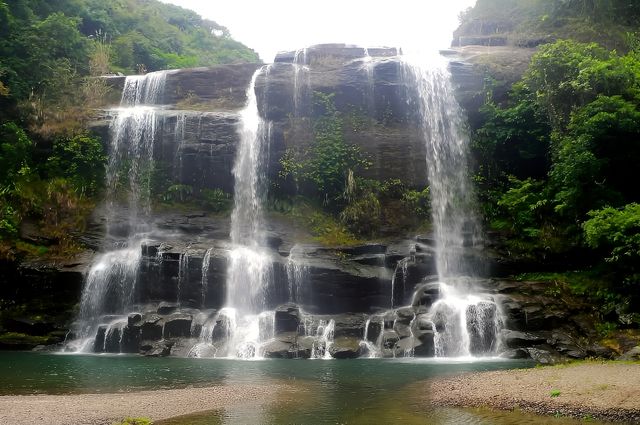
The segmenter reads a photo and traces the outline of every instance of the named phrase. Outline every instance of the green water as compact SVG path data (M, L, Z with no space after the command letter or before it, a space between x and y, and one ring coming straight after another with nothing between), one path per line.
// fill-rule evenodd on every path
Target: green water
M515 413L504 414L486 410L432 409L419 399L421 388L414 383L428 378L469 371L479 371L532 366L526 362L492 360L473 362L451 362L391 359L331 360L281 360L243 361L214 359L146 358L135 356L82 355L63 355L28 353L0 353L0 394L46 394L121 392L145 389L180 388L189 386L230 385L237 383L269 384L275 382L291 382L299 391L279 396L268 406L253 404L160 422L159 425L236 424L381 424L389 423L416 424L534 424L541 423L568 424L574 421L549 419Z

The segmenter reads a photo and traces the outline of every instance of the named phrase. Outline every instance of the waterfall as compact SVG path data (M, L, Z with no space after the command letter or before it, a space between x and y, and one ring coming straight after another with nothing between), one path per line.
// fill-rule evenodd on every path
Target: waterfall
M303 250L298 245L294 245L291 249L286 264L287 279L289 296L289 301L299 303L302 301L301 296L302 286L307 278L308 268L300 259L303 257Z
M478 293L473 284L473 279L466 279L462 276L472 276L476 273L465 257L465 250L477 244L478 226L474 211L475 199L468 173L468 154L469 140L462 111L455 98L446 62L439 58L421 58L403 58L403 72L408 86L415 89L414 98L420 118L421 130L425 141L427 171L430 189L437 272L440 283L440 298L431 307L428 315L433 323L433 338L435 355L440 357L484 355L494 352L496 347L495 342L501 322L500 315L494 302ZM412 321L411 330L414 339Z
M463 247L474 243L473 238L478 228L473 208L475 198L468 174L469 165L468 156L469 139L466 133L466 124L460 107L455 99L449 73L442 59L429 60L425 58L415 59L410 58L403 61L404 69L409 85L415 89L422 133L426 144L426 158L429 183L438 275L441 281L446 281L450 277L474 274L464 259ZM430 62L430 66L423 65Z
M66 349L74 351L91 351L92 343L99 326L114 314L122 315L128 312L134 303L137 275L141 257L141 243L149 229L150 201L150 190L154 141L158 127L157 104L161 99L167 72L156 72L141 76L131 76L126 78L119 108L112 111L115 115L110 127L109 157L106 168L107 192L105 202L105 215L106 227L105 252L97 256L86 276L81 298L80 309L73 331L76 340L69 343ZM126 188L126 208L122 206L122 188ZM115 328L109 326L107 330L113 334ZM105 334L105 344L109 334Z
M205 304L207 292L208 284L208 274L210 266L211 254L214 248L208 248L205 253L202 264L201 273L201 308L205 308Z
M370 55L367 48L364 48L364 54L363 65L366 76L366 100L368 111L370 116L375 117L375 78L374 74L375 68L375 64L372 57Z
M235 178L234 197L234 206L231 216L231 249L228 259L226 291L226 307L234 310L237 316L229 343L231 352L236 352L237 356L244 358L260 355L255 347L260 321L259 315L267 308L267 291L272 280L272 259L266 247L265 227L263 219L263 201L265 190L265 160L267 156L270 133L269 124L260 117L255 90L256 79L262 72L268 75L269 67L267 66L255 71L247 91L247 102L245 107L240 113L239 140L233 172Z
M308 61L307 48L296 50L293 61L294 73L293 101L294 107L294 116L299 117L302 113L301 108L309 92L310 80L309 63Z
M335 323L334 319L330 319L329 321L321 320L318 325L316 331L315 339L312 346L310 359L331 359L330 348L334 341L335 327Z

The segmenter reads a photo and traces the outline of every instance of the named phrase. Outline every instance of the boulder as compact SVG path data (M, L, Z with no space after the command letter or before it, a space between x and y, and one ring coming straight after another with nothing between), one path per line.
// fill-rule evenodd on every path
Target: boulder
M507 348L528 348L537 345L544 344L547 342L547 338L539 334L535 333L529 333L505 329L501 331L501 337L504 344Z
M140 354L149 357L166 357L171 354L171 350L175 342L168 340L164 340L146 344L141 345L140 350Z
M106 330L104 344L104 352L111 353L121 353L121 345L123 324L118 324L110 325Z
M140 326L141 336L141 340L148 341L156 341L162 339L163 335L163 328L160 322L161 319L159 315L151 314L152 315L145 316Z
M358 358L361 355L360 339L352 337L337 337L329 347L329 352L332 357L338 359Z
M191 315L179 313L175 313L164 319L163 334L163 338L175 338L180 337L187 338L191 336L191 325L193 319Z
M467 321L466 325L470 340L470 352L474 355L479 355L491 352L495 348L496 336L496 316L497 308L494 302L483 301L473 305L468 306L466 312Z
M511 349L504 351L500 353L500 357L503 358L515 360L516 359L530 359L531 357L527 349L521 348L517 348L519 349Z
M428 308L436 301L440 298L440 284L437 282L431 282L419 286L414 293L412 302L412 306L416 307L420 306L424 306Z
M125 353L135 353L139 352L140 343L141 339L141 328L136 326L129 326L129 325L122 328L122 336L120 344L120 352Z
M294 304L291 303L279 306L275 309L274 328L275 335L285 332L297 332L300 322L300 314L299 307Z
M640 359L640 346L637 346L624 353L619 357L618 356L618 360L625 361L639 361Z
M107 325L100 325L97 330L96 337L95 335L93 347L93 352L98 353L104 352L105 350L104 345L105 347L105 338L107 327Z
M266 358L293 358L295 355L295 350L291 349L293 347L291 343L285 342L275 339L266 342L262 347L263 355Z
M179 304L174 302L170 302L164 301L159 304L157 309L157 313L161 315L165 315L170 314L174 312L179 308Z
M138 313L130 313L127 318L127 323L130 327L134 326L138 324L142 321L142 314Z
M368 323L368 327L366 330L367 340L371 342L376 342L382 331L383 326L383 322L381 318L377 317L372 317Z

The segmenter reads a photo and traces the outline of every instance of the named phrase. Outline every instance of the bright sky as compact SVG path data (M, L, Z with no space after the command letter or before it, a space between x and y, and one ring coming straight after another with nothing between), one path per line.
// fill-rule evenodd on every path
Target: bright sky
M379 46L402 47L405 51L430 50L449 47L459 12L474 4L475 0L326 0L319 1L289 0L228 0L224 1L202 0L160 0L196 11L205 18L212 20L228 28L234 38L257 51L265 62L271 62L278 51L294 50L314 44L340 42L365 46Z

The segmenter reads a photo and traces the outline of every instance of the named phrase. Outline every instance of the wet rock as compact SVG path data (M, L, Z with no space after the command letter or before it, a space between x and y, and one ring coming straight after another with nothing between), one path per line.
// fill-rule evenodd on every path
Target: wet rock
M383 323L380 318L374 318L368 323L367 336L368 341L373 342L377 341L379 336L382 331Z
M393 350L396 344L400 339L400 338L396 332L391 330L386 329L382 334L382 348L388 350Z
M637 346L626 352L619 357L618 356L618 360L625 361L636 361L640 360L640 346Z
M213 342L220 341L225 341L229 338L231 330L231 324L230 320L227 316L221 315L216 319L215 324L213 328L211 337Z
M122 324L117 324L108 327L105 334L104 347L104 352L111 353L121 353L120 343L122 339Z
M342 314L340 315L332 316L335 323L334 334L336 338L341 337L352 337L361 339L364 333L364 326L366 322L366 315L362 314ZM327 321L331 319L328 317Z
M536 334L516 331L504 329L501 333L502 340L505 346L509 348L526 348L535 345L543 344L547 342L547 339L543 336Z
M142 314L138 313L131 313L128 315L127 322L128 326L132 327L138 324L142 321Z
M301 336L297 338L295 347L296 351L297 358L310 358L315 341L315 338L308 336Z
M279 306L275 309L274 328L275 335L285 332L297 332L300 322L300 314L299 307L294 304L291 303Z
M184 69L173 71L167 75L163 103L170 104L178 103L187 94L203 104L210 104L210 111L214 106L218 109L225 109L234 110L242 107L246 102L246 89L254 72L262 65L258 64L231 64L229 65L218 65L210 67Z
M171 354L171 350L175 342L168 340L164 340L156 342L149 344L143 344L140 348L140 354L149 357L166 357Z
M178 303L162 301L159 305L157 309L157 313L161 315L165 315L170 314L174 312L179 308L179 304Z
M276 339L266 342L262 347L264 357L269 358L293 358L295 354L294 350L291 348L293 347L291 343L285 342Z
M360 338L348 337L340 337L334 339L333 343L329 346L329 352L332 357L336 359L341 359L356 358L360 356L361 351L360 342Z
M500 352L500 357L508 359L527 359L531 358L531 357L527 349L519 348L517 349L513 349L507 350L501 353Z
M161 318L157 315L153 314L144 317L143 321L140 327L141 335L141 339L145 341L154 341L162 339L163 333L162 325L160 322Z
M107 327L107 325L100 325L97 330L97 331L96 335L94 339L93 352L98 353L104 352L105 338Z
M393 329L400 338L404 338L409 337L412 335L411 324L410 326L410 321L402 321L400 319L396 320L394 324Z
M440 298L440 284L436 282L428 283L419 286L415 291L412 303L412 306L416 307L421 306L429 307L436 301Z
M163 338L177 338L182 337L186 338L191 336L191 332L192 316L186 314L176 313L164 319L163 334Z
M554 364L564 361L563 357L556 352L550 347L540 346L542 347L531 347L525 348L531 358L540 364Z
M141 338L141 331L140 327L128 325L122 329L122 337L120 345L120 352L125 353L137 353L139 350Z
M471 354L478 355L491 352L495 346L496 336L496 316L497 308L495 304L491 302L480 302L476 304L468 306L466 312L467 322L466 324L470 339L470 350Z

